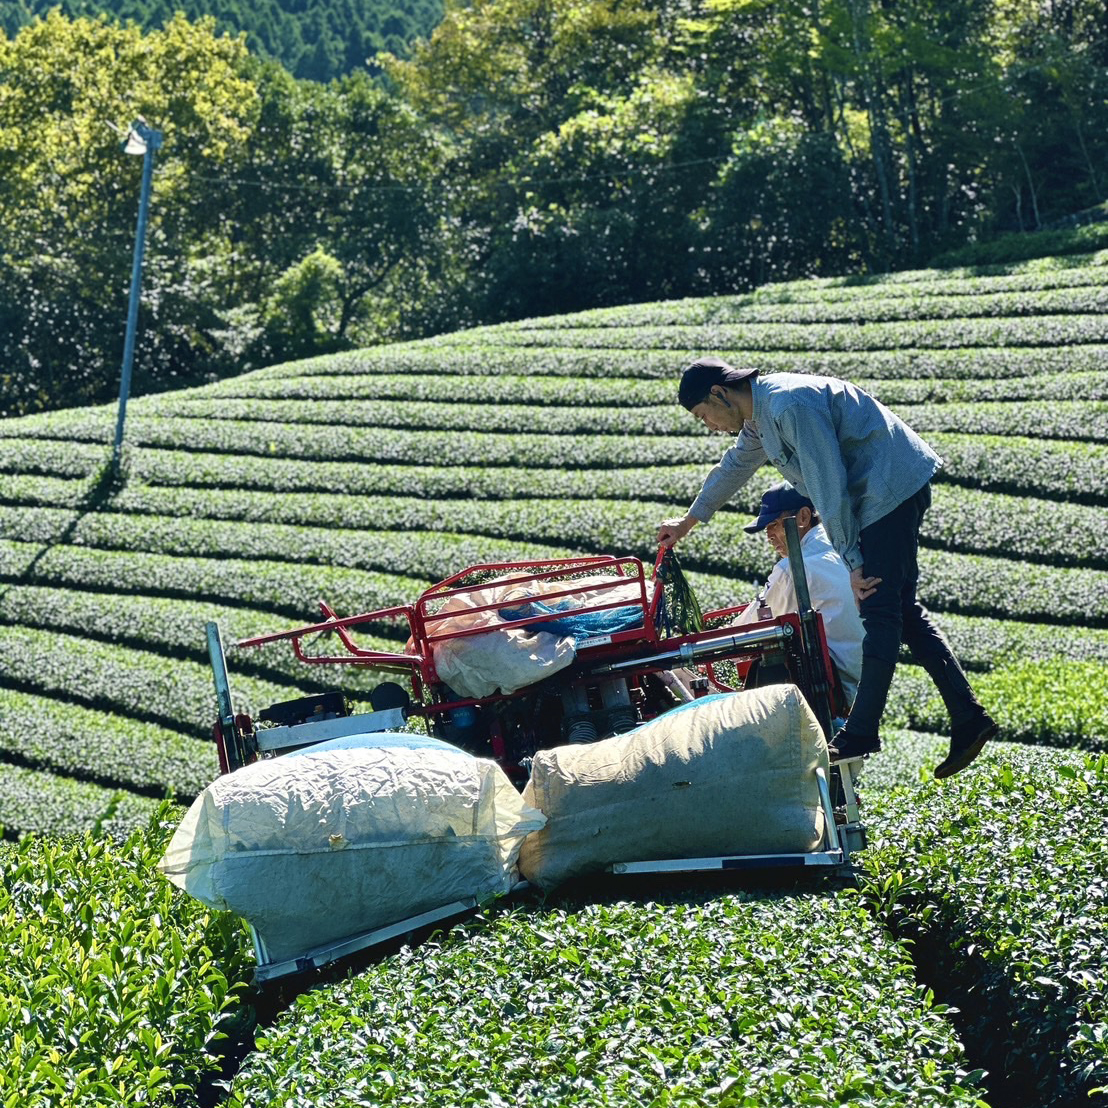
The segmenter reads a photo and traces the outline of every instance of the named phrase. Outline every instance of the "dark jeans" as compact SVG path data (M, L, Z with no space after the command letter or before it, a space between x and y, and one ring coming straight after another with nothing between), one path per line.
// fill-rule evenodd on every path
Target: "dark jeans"
M845 730L858 735L876 736L902 641L908 647L914 660L929 673L939 690L954 723L964 722L981 709L947 642L915 595L919 576L917 556L921 521L932 500L929 484L885 516L861 530L861 543L865 575L883 579L873 594L859 604L864 633L862 648L863 661L858 690Z

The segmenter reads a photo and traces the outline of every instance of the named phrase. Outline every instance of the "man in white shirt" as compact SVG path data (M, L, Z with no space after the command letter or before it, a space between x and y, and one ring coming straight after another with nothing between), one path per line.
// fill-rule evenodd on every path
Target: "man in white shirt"
M850 571L831 543L811 500L786 482L770 487L763 496L757 520L743 529L750 533L765 531L768 540L780 557L770 574L763 592L734 621L741 626L759 621L759 607L768 605L774 617L797 610L797 598L789 565L784 519L795 516L812 608L821 613L830 656L839 677L847 705L854 702L862 666L862 644L864 629L854 596Z

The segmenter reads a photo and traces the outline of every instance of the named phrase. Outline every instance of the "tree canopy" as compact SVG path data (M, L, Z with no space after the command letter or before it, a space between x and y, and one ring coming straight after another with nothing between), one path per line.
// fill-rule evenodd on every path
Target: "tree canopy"
M386 50L403 56L414 39L427 36L443 15L441 0L7 0L0 8L0 27L11 37L36 18L56 9L68 18L109 16L147 30L161 29L180 13L193 22L211 16L219 33L245 33L247 47L256 57L276 61L298 78L325 82L367 67L375 53Z
M241 371L271 361L486 322L625 302L736 291L773 279L903 268L997 233L1041 229L1104 202L1108 167L1108 19L1102 0L901 0L448 0L440 23L404 57L393 51L338 81L306 81L250 51L248 37L223 35L215 19L172 18L159 29L53 12L0 39L0 410L11 413L112 397L116 387L139 171L107 125L143 115L167 134L155 171L135 387L142 391Z

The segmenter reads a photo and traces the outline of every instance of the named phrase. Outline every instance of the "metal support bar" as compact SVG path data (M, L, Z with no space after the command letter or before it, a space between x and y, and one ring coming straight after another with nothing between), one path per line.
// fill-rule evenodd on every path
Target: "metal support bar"
M817 766L815 771L820 798L825 817L826 829L825 833L828 843L828 849L832 851L842 851L843 861L847 861L847 849L845 843L841 842L834 816L834 812L827 775L822 766Z
M351 736L404 728L406 721L406 712L402 707L298 724L257 729L256 740L259 751L269 752Z
M817 717L826 740L830 742L833 732L831 704L832 675L825 670L821 646L815 625L817 614L812 608L800 538L795 516L788 516L783 521L788 551L790 572L797 598L806 663L810 670L811 691L810 704Z
M612 863L610 872L619 875L713 871L720 870L759 869L819 866L840 866L844 860L840 850L775 854L715 856L685 859L668 859Z
M852 759L837 763L839 771L846 802L846 810L848 823L856 823L860 821L860 812L854 787L852 765L861 759Z
M686 642L673 649L643 658L593 667L592 672L597 674L639 668L656 663L671 662L683 666L694 664L699 659L721 651L752 648L762 645L781 643L794 632L788 624L767 629L736 633L725 633L707 640L701 638L697 643Z
M226 735L232 732L234 727L234 713L224 650L222 644L218 622L211 621L206 624L207 644L214 682L220 721Z
M476 906L476 898L465 898L389 925L315 947L296 957L278 962L263 961L266 955L265 942L252 926L255 949L259 959L254 975L255 982L259 984L275 978L320 967L338 959L428 925L465 912Z
M151 190L154 154L162 144L162 134L139 120L133 123L124 152L143 152L143 164L139 207L134 245L132 273L121 375L117 419L113 448L113 471L117 477L120 472L126 410L131 383L132 369L139 305L148 208ZM133 138L137 140L137 145L132 145Z
M221 766L226 773L244 766L248 759L243 736L233 708L226 661L218 624L213 621L206 624L207 643L218 707L218 728L222 743Z

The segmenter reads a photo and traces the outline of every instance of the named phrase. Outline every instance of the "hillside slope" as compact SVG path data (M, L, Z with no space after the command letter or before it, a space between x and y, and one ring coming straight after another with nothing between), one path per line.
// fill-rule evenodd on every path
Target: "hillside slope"
M187 800L217 772L210 732L214 703L203 624L217 618L227 641L314 620L322 598L344 615L410 600L427 584L474 562L599 551L653 557L656 523L686 506L726 442L703 431L675 402L675 381L684 361L707 352L763 368L833 373L864 385L922 432L946 459L925 527L921 589L1011 740L1108 748L1108 544L1102 524L1108 492L1108 253L978 272L913 272L879 279L810 281L766 287L750 295L640 305L484 328L429 340L277 366L205 388L134 400L129 406L127 481L110 496L97 491L115 421L114 407L56 412L0 424L0 822L8 834L139 823L166 789ZM727 510L689 536L680 550L703 607L747 599L773 563L768 546L741 529L774 473L768 470ZM245 711L315 688L318 676L278 648L230 654L234 694ZM943 729L942 708L912 667L900 667L889 723L926 732Z

